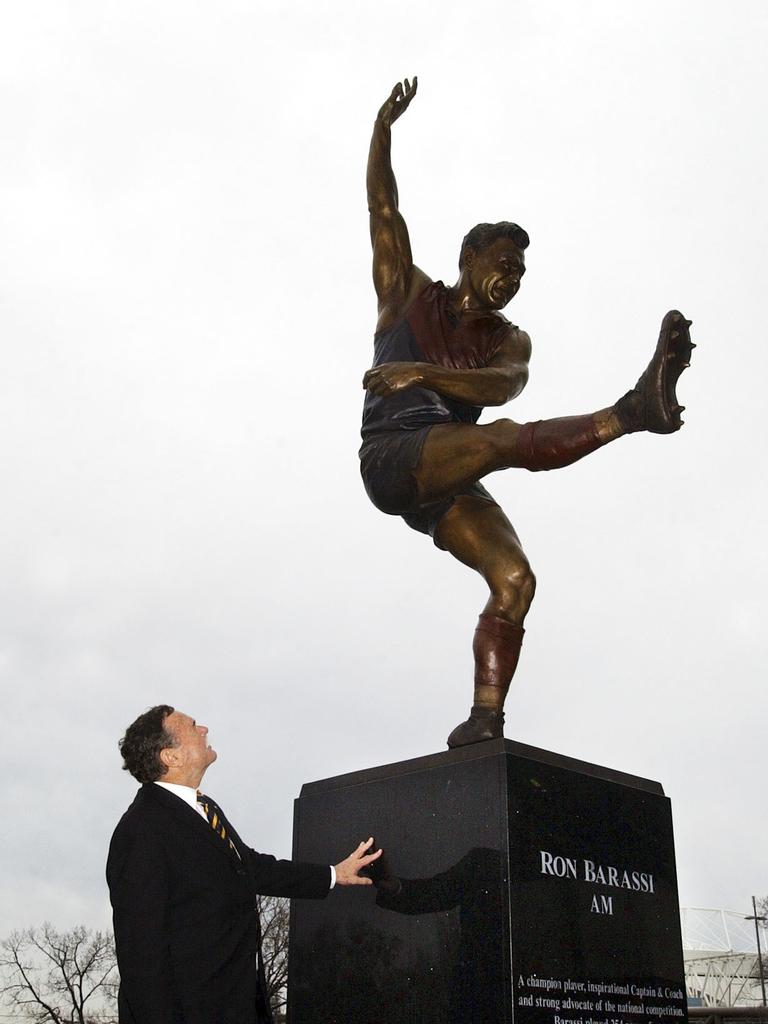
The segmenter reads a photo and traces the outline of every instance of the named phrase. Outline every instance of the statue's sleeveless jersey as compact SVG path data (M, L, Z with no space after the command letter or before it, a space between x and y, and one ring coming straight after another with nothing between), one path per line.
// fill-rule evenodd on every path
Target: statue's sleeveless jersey
M456 369L477 369L486 367L495 356L511 325L501 314L493 313L462 321L448 307L446 286L440 281L429 283L414 301L404 316L393 326L377 333L374 340L374 367L389 362L425 362ZM481 407L469 406L445 397L425 388L412 387L384 396L366 393L363 413L362 434L364 441L381 432L404 430L416 430L440 423L453 422L475 423L482 411Z
M435 526L454 499L449 498L429 506L420 506L417 499L414 475L427 434L433 426L445 423L476 423L483 407L469 406L422 387L410 387L385 396L366 393L362 424L361 471L366 490L373 503L383 512L400 515L415 529L434 535ZM473 318L460 319L448 308L447 289L441 281L428 283L398 323L375 335L375 366L390 362L424 362L455 369L480 369L490 364L512 326L499 312L493 312ZM473 483L460 492L494 501L480 483Z

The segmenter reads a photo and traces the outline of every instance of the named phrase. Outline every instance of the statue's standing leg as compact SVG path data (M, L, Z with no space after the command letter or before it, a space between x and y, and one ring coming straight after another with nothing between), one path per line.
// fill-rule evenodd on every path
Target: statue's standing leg
M524 632L523 621L534 596L535 579L514 528L498 505L473 496L459 495L441 520L436 533L437 542L458 559L481 574L489 586L490 596L479 618L474 637L473 650L475 663L474 698L470 718L455 729L449 738L449 746L457 746L503 735L503 704L518 662Z

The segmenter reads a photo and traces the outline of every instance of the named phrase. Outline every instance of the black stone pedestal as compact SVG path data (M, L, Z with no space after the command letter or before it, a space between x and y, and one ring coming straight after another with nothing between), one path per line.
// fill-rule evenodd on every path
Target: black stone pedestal
M684 980L670 804L659 784L503 739L305 785L296 803L293 856L297 859L333 863L371 834L385 850L388 871L400 880L400 891L385 897L373 887L337 887L324 902L294 900L291 909L289 1024L663 1024L685 1020Z

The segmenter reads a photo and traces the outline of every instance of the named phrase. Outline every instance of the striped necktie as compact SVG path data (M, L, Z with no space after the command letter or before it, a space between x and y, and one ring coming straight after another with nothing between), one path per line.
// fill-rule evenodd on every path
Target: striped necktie
M199 791L197 793L197 802L202 808L209 823L218 836L226 843L231 851L241 860L240 854L232 840L228 835L226 827L222 818L220 810L209 797Z

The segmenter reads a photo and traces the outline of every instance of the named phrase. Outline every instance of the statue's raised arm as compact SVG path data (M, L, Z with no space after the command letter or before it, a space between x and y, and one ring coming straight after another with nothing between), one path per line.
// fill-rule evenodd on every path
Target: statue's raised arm
M406 78L403 83L397 83L379 111L374 125L367 167L367 189L371 240L373 251L373 280L378 299L379 329L393 321L403 309L410 291L414 276L414 267L407 225L399 210L397 186L391 162L391 126L407 109L416 93L419 80L414 76L412 83Z

